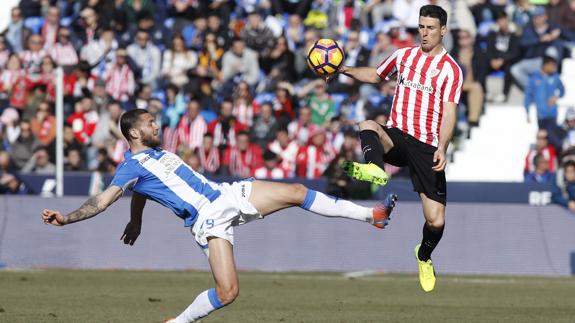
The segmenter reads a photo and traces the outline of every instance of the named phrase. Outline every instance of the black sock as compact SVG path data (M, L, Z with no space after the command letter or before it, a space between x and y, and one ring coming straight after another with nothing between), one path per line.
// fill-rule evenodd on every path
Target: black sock
M423 228L423 237L420 248L418 254L418 258L422 261L426 261L431 258L431 254L441 239L444 231L444 225L440 228L433 228L429 226L426 221Z
M384 160L383 156L384 154L384 150L379 138L379 136L376 131L370 130L363 130L359 132L359 137L361 141L361 145L365 161L368 163L373 163L378 166L382 169L384 169Z

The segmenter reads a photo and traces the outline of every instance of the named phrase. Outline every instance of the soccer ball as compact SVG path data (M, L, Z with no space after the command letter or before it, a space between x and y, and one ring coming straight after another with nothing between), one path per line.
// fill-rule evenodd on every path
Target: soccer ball
M314 45L309 49L307 59L308 65L317 75L326 77L337 71L343 62L344 58L344 53L340 46L333 39L320 39L314 43Z

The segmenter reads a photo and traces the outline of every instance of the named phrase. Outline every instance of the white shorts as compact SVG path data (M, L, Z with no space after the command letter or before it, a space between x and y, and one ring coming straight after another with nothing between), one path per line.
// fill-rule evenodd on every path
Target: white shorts
M213 203L202 208L199 213L197 220L191 228L191 231L194 236L196 241L200 246L208 257L208 238L213 237L221 238L227 240L233 245L234 241L233 232L233 227L258 219L264 218L248 200L251 193L253 180L250 179L237 182L220 184L221 196L216 199Z

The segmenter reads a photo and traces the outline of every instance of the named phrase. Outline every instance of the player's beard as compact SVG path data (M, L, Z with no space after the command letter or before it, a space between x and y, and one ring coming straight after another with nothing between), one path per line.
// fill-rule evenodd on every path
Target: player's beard
M160 146L160 141L159 136L151 134L147 135L142 137L142 144L148 147L152 148L156 148Z

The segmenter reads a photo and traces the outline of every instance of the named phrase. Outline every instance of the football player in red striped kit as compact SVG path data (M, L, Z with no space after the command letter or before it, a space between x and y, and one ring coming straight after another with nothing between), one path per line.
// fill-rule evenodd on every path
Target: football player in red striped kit
M397 84L390 116L386 125L381 125L371 120L364 121L359 124L361 143L366 164L346 162L344 167L350 176L382 185L388 182L388 175L383 171L385 162L398 166L408 166L414 190L419 193L422 202L425 221L422 241L415 248L421 286L426 292L433 291L435 284L435 274L430 255L441 239L444 228L446 197L446 181L445 177L446 151L453 134L456 117L456 110L460 97L463 78L461 69L443 46L443 37L447 32L447 13L440 6L427 5L420 8L419 21L419 34L422 42L419 46L402 48L396 51L376 68L342 66L339 72L363 82L378 83L397 72Z

